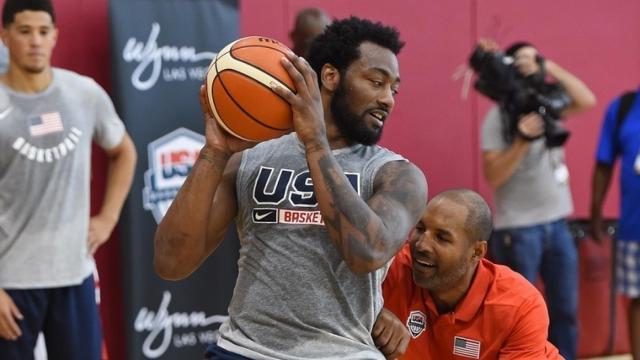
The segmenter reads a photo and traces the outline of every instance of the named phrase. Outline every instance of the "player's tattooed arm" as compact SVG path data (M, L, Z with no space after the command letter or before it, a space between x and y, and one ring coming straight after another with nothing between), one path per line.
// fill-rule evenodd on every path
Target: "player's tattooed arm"
M332 241L349 267L355 272L360 273L370 272L383 266L399 249L424 210L426 203L427 185L423 174L415 165L404 161L389 162L380 169L376 175L373 195L367 202L363 201L350 184L343 171L329 151L321 154L308 153L309 166L313 179L314 187L324 221Z
M240 161L241 153L230 155L204 147L190 173L157 229L154 242L154 266L159 276L168 280L179 280L191 274L222 241L226 229L236 212L235 191L235 178Z
M206 92L203 84L200 89L200 103L205 125L205 144L198 158L156 231L154 242L154 267L159 276L168 280L178 280L190 275L213 252L223 239L225 230L237 212L237 206L235 194L235 180L243 151L255 144L234 137L222 129L209 111Z

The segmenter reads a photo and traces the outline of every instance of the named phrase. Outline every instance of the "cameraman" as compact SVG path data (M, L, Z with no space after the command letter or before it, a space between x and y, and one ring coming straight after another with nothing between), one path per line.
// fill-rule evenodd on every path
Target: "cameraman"
M568 181L568 171L564 161L563 147L549 147L545 140L545 123L541 115L535 112L524 113L513 120L506 110L510 104L503 102L499 103L487 113L482 129L482 143L484 175L494 192L495 212L495 229L490 242L490 252L493 260L507 265L535 284L538 271L544 281L550 319L549 339L566 359L574 359L576 354L577 332L576 316L578 291L577 264L577 251L565 218L573 212L573 206ZM546 82L545 73L553 78L569 100L558 114L563 118L595 106L595 96L582 81L552 61L543 59L530 43L518 42L506 49L505 55L512 57L515 76L524 82ZM478 44L478 48L488 53L497 54L497 46L492 41L484 40ZM515 128L510 132L506 127L510 125Z

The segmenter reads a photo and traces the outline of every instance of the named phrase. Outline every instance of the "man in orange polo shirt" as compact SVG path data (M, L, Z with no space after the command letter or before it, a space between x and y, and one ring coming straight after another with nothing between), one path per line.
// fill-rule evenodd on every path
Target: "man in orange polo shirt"
M402 342L392 340L401 338L402 334L392 334L393 329L398 332L397 322L395 329L390 323L399 319L411 333L411 339L403 359L562 359L555 347L547 341L549 321L546 305L540 292L520 275L504 266L494 264L483 258L487 249L487 242L492 230L491 212L485 201L475 192L463 189L449 191L439 194L430 201L425 212L412 233L408 243L396 256L383 285L385 308L395 314L396 318L387 313L380 316L373 333L377 344L385 354L395 353Z

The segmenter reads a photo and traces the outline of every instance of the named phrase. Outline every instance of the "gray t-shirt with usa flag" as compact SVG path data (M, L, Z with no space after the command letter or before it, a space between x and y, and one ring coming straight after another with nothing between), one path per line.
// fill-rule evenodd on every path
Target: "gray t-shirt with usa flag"
M114 148L124 137L124 126L105 91L92 79L66 70L53 68L53 81L43 92L32 94L16 92L0 82L0 288L26 289L68 286L80 284L93 270L93 260L86 247L90 212L90 166L92 139L105 149Z
M331 241L321 217L308 168L304 148L294 133L262 143L244 152L236 182L238 210L236 221L241 245L239 261L239 274L229 309L230 319L220 327L219 347L252 359L385 359L372 342L371 330L383 303L381 295L381 284L388 266L367 274L356 275L348 267ZM406 161L401 156L378 146L355 145L332 152L354 188L366 202L372 195L374 179L378 170L389 161Z

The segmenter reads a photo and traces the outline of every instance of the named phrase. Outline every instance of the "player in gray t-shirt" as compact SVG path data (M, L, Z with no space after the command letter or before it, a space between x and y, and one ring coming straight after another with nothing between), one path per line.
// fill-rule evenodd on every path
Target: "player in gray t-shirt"
M482 129L482 145L485 177L494 191L495 211L495 229L490 242L490 255L496 261L507 265L535 284L539 271L543 278L551 321L549 335L551 341L566 359L573 359L576 353L577 331L577 252L565 218L572 213L573 208L568 179L568 172L564 159L564 151L561 147L551 148L545 144L543 119L536 113L525 114L517 120L517 132L507 135L505 129L510 119L504 107L493 107L486 116ZM527 43L517 43L507 49L506 54L513 57L514 65L520 76L531 83L537 78L543 78L543 65L548 75L554 78L570 98L571 104L561 112L563 117L585 110L595 104L595 97L583 82L550 60L541 58L534 47ZM485 40L479 45L489 51L497 50L494 43Z
M48 0L8 0L4 3L2 36L10 55L8 71L0 77L0 358L4 360L33 358L33 352L39 332L44 332L50 359L100 359L102 341L93 280L93 254L108 238L117 221L132 180L135 163L135 149L107 94L91 79L66 70L51 67L50 60L57 36L53 8ZM92 140L106 150L109 167L105 200L99 213L90 218L89 199L90 165Z
M389 261L401 246L424 209L426 201L426 182L419 168L397 155L376 145L387 117L393 109L399 82L397 55L402 46L395 29L353 17L334 22L312 43L307 60L289 53L282 62L295 81L296 93L280 88L273 89L291 104L295 133L254 146L226 135L206 111L206 144L187 179L158 228L155 240L155 268L162 278L177 280L188 276L215 250L230 222L235 218L241 243L238 280L229 309L230 319L221 326L219 342L208 350L208 358L297 359L384 359L371 338L373 325L381 309L381 283ZM201 102L205 104L204 93L201 89Z

